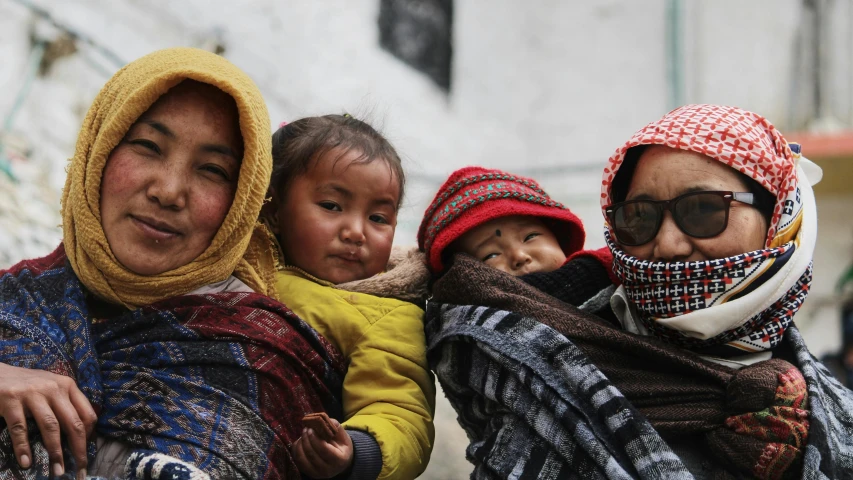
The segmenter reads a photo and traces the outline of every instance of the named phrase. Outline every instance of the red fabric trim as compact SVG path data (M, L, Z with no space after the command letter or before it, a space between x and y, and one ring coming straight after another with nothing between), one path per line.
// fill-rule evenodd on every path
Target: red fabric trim
M613 270L613 256L608 246L593 250L583 250L575 252L568 257L564 263L564 265L577 258L585 256L593 258L598 261L604 266L611 281L617 286L621 285L621 281L615 274Z

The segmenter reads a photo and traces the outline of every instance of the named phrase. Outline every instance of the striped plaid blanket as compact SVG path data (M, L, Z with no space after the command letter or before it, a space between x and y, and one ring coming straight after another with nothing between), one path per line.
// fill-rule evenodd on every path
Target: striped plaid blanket
M471 478L603 478L626 479L693 478L692 474L643 414L632 404L580 347L538 319L520 314L512 307L514 295L501 296L492 307L450 303L470 296L466 289L482 290L488 286L459 287L458 277L452 288L435 287L436 297L427 304L426 323L429 361L469 438L468 459L475 465ZM801 479L853 478L853 393L841 385L809 353L796 327L787 330L783 343L806 382L809 396L809 434L802 461ZM535 301L531 295L524 300Z
M470 478L483 479L536 478L634 479L689 479L693 477L652 427L587 358L582 351L554 330L536 321L513 313L481 306L441 305L430 301L426 314L429 359L446 395L458 413L458 420L471 441L466 456L476 466Z

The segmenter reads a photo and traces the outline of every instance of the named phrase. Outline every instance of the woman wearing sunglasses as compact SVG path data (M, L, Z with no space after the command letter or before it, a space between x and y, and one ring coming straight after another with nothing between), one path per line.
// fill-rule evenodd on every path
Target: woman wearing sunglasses
M816 205L809 181L819 181L820 169L800 155L799 145L789 143L764 117L738 108L709 105L687 105L642 128L608 160L603 182L602 205L607 222L606 241L614 256L614 272L622 282L610 302L624 330L677 345L713 363L739 371L749 370L755 378L744 384L748 389L770 380L760 370L769 359L789 370L777 374L777 380L786 375L799 380L788 383L789 394L799 389L793 383L802 383L796 402L774 401L774 409L795 407L775 423L793 426L799 414L800 425L781 437L793 438L790 433L799 429L800 440L790 443L787 455L769 445L752 473L768 472L766 466L803 451L806 464L853 465L853 452L848 448L830 448L827 433L849 446L853 435L850 422L851 392L840 386L810 354L792 320L807 295L812 277L812 258L817 231ZM717 458L700 435L663 435L692 473L709 471ZM798 459L786 468L788 476L801 469ZM748 430L757 426L746 421L738 428ZM847 469L834 474L848 478L853 472ZM729 416L726 425L740 422Z
M811 262L816 236L816 210L812 190L799 164L812 164L799 156L799 145L790 145L764 117L740 109L709 105L683 106L639 131L610 158L604 179L602 202L607 223L606 240L614 256L614 271L622 283L612 302L622 326L628 331L661 337L715 361L736 368L771 358L806 296L812 273Z
M609 159L604 174L601 202L607 222L606 237L619 287L589 269L572 276L542 278L538 281L506 275L474 259L459 255L433 286L426 316L429 361L471 442L466 455L474 464L473 478L762 478L853 478L853 392L841 386L809 352L792 320L808 293L816 231L816 205L804 168L814 167L762 116L736 108L693 104L679 108L640 130ZM602 303L612 305L616 324L594 314ZM573 305L557 293L570 290L589 298Z

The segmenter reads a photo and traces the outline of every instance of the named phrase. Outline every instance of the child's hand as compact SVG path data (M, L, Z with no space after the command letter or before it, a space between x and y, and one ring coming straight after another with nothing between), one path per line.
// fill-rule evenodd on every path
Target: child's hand
M303 429L302 436L293 444L292 451L297 466L302 473L317 479L331 478L347 470L353 462L353 444L349 435L336 420L330 420L336 425L336 432L334 438L327 441L322 439L313 429L307 428Z

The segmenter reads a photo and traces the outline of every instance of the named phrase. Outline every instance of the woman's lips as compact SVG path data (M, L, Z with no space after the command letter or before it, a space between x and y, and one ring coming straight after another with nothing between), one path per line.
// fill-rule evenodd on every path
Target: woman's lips
M156 241L166 241L175 238L181 234L175 229L167 224L147 217L131 216L130 217L132 221L144 235Z

